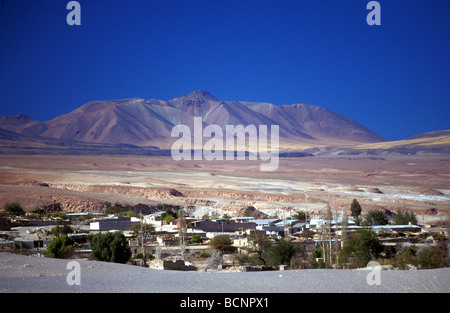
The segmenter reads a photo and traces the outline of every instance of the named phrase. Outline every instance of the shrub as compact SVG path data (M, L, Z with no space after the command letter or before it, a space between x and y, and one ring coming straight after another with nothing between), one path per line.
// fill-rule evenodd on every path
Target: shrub
M74 242L73 241L70 237L65 234L65 235L58 237L54 238L47 246L47 250L44 254L46 257L57 258L65 259L70 257L72 255Z
M275 267L284 264L289 265L291 260L296 254L300 252L299 248L290 241L282 239L280 239L272 246L270 248L267 252L268 259L270 264Z
M400 269L408 269L410 264L420 269L429 269L445 267L450 267L450 259L448 255L448 251L445 242L439 242L436 246L430 247L425 247L419 250L415 245L411 245L400 254L395 257L393 264L394 267Z
M417 225L417 220L416 215L412 212L411 212L404 210L398 210L395 214L393 219L393 223L397 225L407 225L410 223L414 225Z
M203 251L199 253L198 257L201 258L209 258L211 256L209 252L205 250L203 250Z
M97 234L92 237L92 242L91 246L92 250L91 254L91 258L95 260L102 261L120 263L126 263L130 259L131 255L131 251L128 245L128 243L124 236L121 232L117 231L112 233L110 232Z
M46 212L44 209L40 208L35 208L35 209L31 211L31 213L41 215L45 214Z
M145 253L145 257L147 260L151 260L155 259L155 256L154 255L149 253ZM138 253L133 256L134 259L143 259L144 255L143 253Z
M300 212L296 212L292 217L293 219L297 219L301 221L302 222L306 222L310 220L310 216L309 218L306 211L298 211Z
M445 243L443 244L439 244L433 247L427 247L417 253L416 262L416 266L420 269L429 269L445 267L450 267L450 259L448 255L448 251Z
M25 213L23 209L19 203L15 202L11 203L8 203L4 205L4 213L7 215L24 215Z
M201 236L197 234L195 235L193 235L190 239L190 243L192 244L203 243L203 240Z
M323 257L323 249L322 247L318 247L313 251L312 256L312 257L310 265L312 269L320 269L327 268L327 264L324 262Z
M60 226L62 225L57 225L57 226L52 228L51 231L52 234L56 236L59 236L68 234L73 232L73 230L70 226L66 225Z
M361 214L362 210L361 206L357 200L355 199L353 199L350 209L351 216L353 217L356 224L357 225L359 226L361 222Z
M167 224L171 223L174 220L178 218L178 213L175 211L170 210L172 209L166 209L166 211L165 212L161 214L161 220Z
M374 232L366 229L362 229L357 231L356 231L355 235L349 239L345 242L344 246L340 252L340 258L339 256L340 263L349 265L351 267L365 267L369 261L375 258L378 258L383 250L383 246L376 236Z
M393 267L399 269L404 270L409 269L409 265L414 265L415 267L417 263L416 261L416 257L418 250L417 246L413 245L407 247L403 252L399 254L394 258Z
M116 205L112 205L114 206L110 206L105 210L105 214L107 215L114 214L120 214L126 212L126 209Z
M233 251L233 247L230 245L232 244L231 240L228 236L222 235L218 235L211 239L209 246L213 249L214 249L218 250L224 254L225 253L229 253Z
M388 224L388 219L385 213L386 212L384 212L380 210L371 210L366 214L365 219L368 221L369 225L384 225Z

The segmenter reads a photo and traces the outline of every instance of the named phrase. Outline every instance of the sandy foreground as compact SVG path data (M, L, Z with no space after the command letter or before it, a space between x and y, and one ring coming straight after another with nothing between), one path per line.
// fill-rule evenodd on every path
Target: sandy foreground
M163 271L154 270L135 266L84 260L76 260L80 265L80 285L69 285L66 278L73 278L73 266L67 269L68 263L75 260L64 260L43 258L5 253L0 253L0 292L5 293L37 292L46 293L113 293L117 292L174 293L312 293L328 292L337 293L343 292L374 293L384 292L393 293L445 293L450 292L450 268L427 270L413 270L405 271L383 270L379 272L379 285L375 284L370 285L367 280L374 282L376 278L374 268L357 270L303 270L237 273L218 273Z

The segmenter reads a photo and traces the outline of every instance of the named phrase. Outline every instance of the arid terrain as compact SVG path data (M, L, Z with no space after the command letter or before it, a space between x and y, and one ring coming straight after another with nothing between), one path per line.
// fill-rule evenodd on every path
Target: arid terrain
M446 268L426 270L396 271L380 271L380 285L368 285L367 278L371 272L371 268L356 270L301 270L234 273L219 273L163 271L121 264L86 260L77 260L80 265L80 285L68 285L66 280L70 272L67 268L68 260L43 258L5 253L0 253L0 293L121 293L125 292L164 293L188 293L191 297L195 297L194 293L223 293L227 296L231 294L252 292L261 293L353 293L446 293L450 291L450 287L448 277L450 269ZM177 310L179 302L174 303L172 297L170 303ZM271 302L271 307L276 305Z
M356 198L362 204L363 212L372 209L381 209L390 214L398 209L412 209L416 214L420 223L424 222L437 224L446 220L450 204L450 159L441 157L403 157L377 158L321 157L281 158L278 170L273 172L260 172L260 161L175 161L169 157L111 156L79 156L12 155L0 157L0 206L10 202L19 202L27 212L39 207L49 210L62 210L68 212L100 212L114 204L143 208L147 211L164 208L164 205L176 205L188 208L190 213L199 217L212 212L218 216L225 213L236 216L249 205L270 216L276 215L280 217L289 216L289 211L306 210L312 215L322 215L327 204L338 214L345 208L349 208L352 199Z

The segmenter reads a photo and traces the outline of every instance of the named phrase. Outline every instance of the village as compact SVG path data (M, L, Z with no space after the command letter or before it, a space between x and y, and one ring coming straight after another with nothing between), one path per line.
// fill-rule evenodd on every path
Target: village
M347 268L339 262L339 253L347 239L353 237L355 232L367 229L376 236L381 248L379 255L382 259L389 260L405 251L412 245L418 249L437 246L443 241L448 246L447 224L433 225L408 222L404 224L392 223L362 222L338 213L320 217L308 216L306 211L293 212L289 216L257 218L246 213L246 216L231 216L226 214L216 217L212 211L200 218L190 215L191 211L171 208L145 215L117 207L112 207L104 213L73 213L55 212L51 214L26 213L22 216L0 217L0 251L44 256L48 246L56 237L61 236L62 228L74 243L69 258L90 259L92 254L91 243L93 236L100 233L119 232L125 236L131 255L128 264L162 270L227 271L248 271L320 268ZM278 243L289 243L290 252L279 252L279 254L288 253L288 257L278 256L277 262L270 261L264 247L273 247ZM226 238L225 244L213 245L218 238Z

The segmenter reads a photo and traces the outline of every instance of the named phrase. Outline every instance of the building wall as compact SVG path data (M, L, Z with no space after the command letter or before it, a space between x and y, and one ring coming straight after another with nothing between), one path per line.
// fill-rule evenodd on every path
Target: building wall
M0 217L0 230L9 230L11 229L11 225L12 224L8 223L8 219Z
M199 229L206 232L223 232L233 232L241 230L252 229L256 229L256 224L254 223L238 223L230 221L217 221L219 222L205 220L195 223L194 228Z
M90 230L105 231L114 230L125 231L129 229L132 226L133 222L132 222L128 219L106 219L104 220L100 220L93 222L90 223Z

